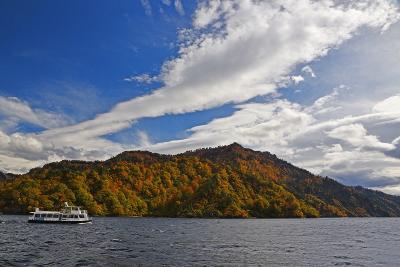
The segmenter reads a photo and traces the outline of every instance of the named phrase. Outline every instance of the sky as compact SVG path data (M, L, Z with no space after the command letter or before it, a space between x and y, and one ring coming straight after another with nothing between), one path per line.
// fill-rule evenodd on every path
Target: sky
M29 1L0 1L0 171L22 173L47 163L66 159L87 160L104 160L126 150L147 150L160 153L174 154L203 147L213 147L236 142L254 150L271 152L279 157L319 175L328 176L348 185L358 185L400 195L400 13L398 0L271 0L267 1L255 0L121 0L116 3L103 0L45 0Z

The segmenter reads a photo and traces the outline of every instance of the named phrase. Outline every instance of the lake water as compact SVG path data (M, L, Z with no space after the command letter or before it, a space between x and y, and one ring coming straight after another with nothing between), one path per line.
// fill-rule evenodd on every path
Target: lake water
M341 266L349 265L356 266L400 266L400 218L302 219L181 219L157 218L94 218L93 224L82 225L34 224L27 224L27 216L0 216L6 222L0 225L0 266L41 266L48 265L71 266L230 266Z

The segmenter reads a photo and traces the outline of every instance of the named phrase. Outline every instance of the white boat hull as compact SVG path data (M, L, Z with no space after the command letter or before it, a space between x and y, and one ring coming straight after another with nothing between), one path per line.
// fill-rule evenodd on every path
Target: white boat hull
M34 212L31 212L32 215L28 218L28 222L31 223L57 224L82 224L91 223L92 219L88 215L87 210L82 210L77 206L69 206L67 202L64 203L64 207L60 212L54 211L47 211L36 208Z
M51 223L56 224L83 224L92 223L92 221L91 219L87 220L42 220L30 219L29 218L28 223L43 223L47 224Z

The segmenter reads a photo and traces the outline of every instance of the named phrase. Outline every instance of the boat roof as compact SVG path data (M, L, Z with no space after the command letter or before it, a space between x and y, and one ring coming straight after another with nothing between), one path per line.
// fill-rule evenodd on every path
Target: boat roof
M64 202L64 208L80 208L80 206L71 206L67 203L69 202Z

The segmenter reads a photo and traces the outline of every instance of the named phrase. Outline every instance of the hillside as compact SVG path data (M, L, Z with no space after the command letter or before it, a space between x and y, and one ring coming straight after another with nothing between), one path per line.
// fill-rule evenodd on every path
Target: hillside
M132 151L124 152L106 161L87 162L81 161L65 161L47 164L41 168L32 169L29 173L0 181L0 211L6 213L25 213L37 207L48 209L58 209L63 202L67 201L87 208L92 215L192 217L266 217L270 218L299 217L370 216L400 216L400 197L388 195L380 192L357 187L345 186L329 178L314 175L307 171L294 166L267 152L256 152L234 143L228 146L196 150L177 155L163 155L142 151Z
M0 180L12 179L15 175L10 173L4 173L0 171Z
M4 173L0 171L0 180L4 180L8 178L7 177Z

